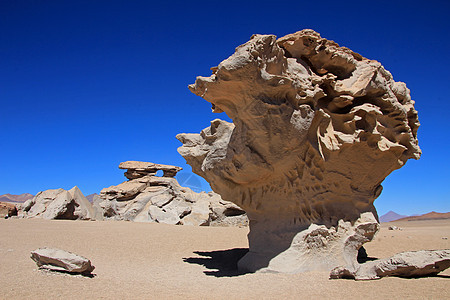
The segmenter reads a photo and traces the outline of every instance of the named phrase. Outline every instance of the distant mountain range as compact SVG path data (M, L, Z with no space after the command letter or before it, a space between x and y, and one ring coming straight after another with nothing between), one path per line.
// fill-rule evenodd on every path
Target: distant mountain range
M417 216L411 216L403 218L396 220L397 221L410 221L429 220L433 220L450 219L450 212L444 213L440 213L432 211L432 212L425 214Z
M18 203L22 203L34 197L32 194L26 193L25 193L18 195L6 194L0 195L0 202L9 202Z
M432 212L421 215L415 215L411 216L403 215L398 214L392 211L390 211L380 217L379 218L380 222L404 221L410 221L429 220L450 219L450 212L444 213L440 213L432 211Z
M405 215L401 215L396 213L392 211L389 211L389 212L385 214L380 217L379 218L380 222L389 222L404 218L410 216Z

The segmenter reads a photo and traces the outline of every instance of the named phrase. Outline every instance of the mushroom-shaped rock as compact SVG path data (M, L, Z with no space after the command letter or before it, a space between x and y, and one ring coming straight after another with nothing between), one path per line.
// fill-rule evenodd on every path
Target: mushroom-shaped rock
M416 135L419 123L414 104L404 83L394 81L391 74L377 61L365 58L349 49L327 40L312 30L303 30L278 39L273 35L255 35L246 43L236 48L236 52L213 69L211 77L197 77L195 84L188 86L192 92L210 102L215 112L224 112L232 119L233 123L216 119L199 134L180 134L176 137L184 144L178 150L195 172L209 182L213 190L225 200L234 202L246 211L250 220L249 252L239 263L240 268L247 271L266 270L286 272L294 272L337 267L339 261L346 261L350 267L356 262L357 249L349 252L348 244L358 248L364 242L370 241L377 229L377 215L373 202L380 195L384 178L411 158L419 159L420 151ZM316 253L335 257L322 264L316 264ZM323 226L327 229L312 229L311 224Z
M31 252L31 259L36 262L36 263L39 268L51 270L56 271L63 271L72 273L76 273L89 274L96 268L92 265L90 260L86 258L73 253L58 249L46 248L40 248Z

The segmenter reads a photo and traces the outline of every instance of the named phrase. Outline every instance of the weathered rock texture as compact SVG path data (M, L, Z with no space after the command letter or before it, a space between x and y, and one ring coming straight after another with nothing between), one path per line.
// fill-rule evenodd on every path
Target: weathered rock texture
M65 219L74 220L79 219L84 220L95 219L95 213L91 204L84 196L77 186L67 191L63 189L52 189L40 192L34 197L28 200L21 205L19 212L19 216L23 217L34 218L34 217L48 219Z
M404 83L394 81L391 75L379 62L365 58L349 49L322 38L313 30L304 30L278 39L273 35L255 35L246 43L238 47L233 55L212 69L213 73L211 77L198 77L195 84L189 86L190 90L211 103L214 112L224 112L232 119L233 123L216 119L199 134L180 134L176 136L184 145L177 150L192 167L194 172L209 181L213 190L225 200L234 202L246 211L250 220L249 252L238 264L241 269L255 271L264 268L271 271L298 272L315 269L329 269L338 265L337 261L345 261L351 266L356 260L354 249L371 239L377 230L377 215L373 203L382 191L381 183L388 174L404 165L408 159L421 157L416 136L419 122L409 91ZM335 256L322 263L314 258L318 252L324 257Z
M55 271L61 271L73 273L89 274L95 269L90 260L86 258L73 253L58 249L46 248L40 248L31 252L31 259L36 262L37 266L40 268Z
M441 272L450 267L450 250L436 250L432 251L428 250L422 250L420 251L412 251L399 253L389 258L367 262L360 265L355 269L343 267L338 267L332 270L330 274L330 279L336 279L343 278L347 279L366 280L378 279L387 276L410 277L419 277L436 275Z
M124 169L129 168L124 175L130 180L116 186L112 186L101 191L100 196L103 200L97 204L102 208L105 219L126 220L140 222L152 222L183 225L206 226L246 226L248 222L245 212L235 204L222 200L220 196L212 192L208 193L196 193L186 187L181 187L174 177L182 168L178 167L142 162L129 161L121 163L118 167ZM161 177L155 176L158 170L163 170L165 174Z

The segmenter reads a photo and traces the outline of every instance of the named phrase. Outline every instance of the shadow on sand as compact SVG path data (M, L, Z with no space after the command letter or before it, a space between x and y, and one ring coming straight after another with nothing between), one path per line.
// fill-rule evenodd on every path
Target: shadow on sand
M38 268L39 271L49 274L57 274L74 276L78 276L82 277L93 278L97 276L96 274L88 273L82 273L70 272L61 270L57 270L44 268Z
M237 267L237 262L250 250L247 248L236 248L232 249L213 251L195 251L194 253L202 257L195 257L183 258L183 261L188 263L201 265L212 271L204 271L205 274L209 276L222 277L231 277L238 276L246 274L246 272L239 271Z

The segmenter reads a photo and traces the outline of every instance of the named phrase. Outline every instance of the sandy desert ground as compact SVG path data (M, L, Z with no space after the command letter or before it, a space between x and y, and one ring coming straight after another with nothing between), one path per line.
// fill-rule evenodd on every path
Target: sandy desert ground
M236 261L247 249L246 228L195 227L123 222L66 221L60 220L51 221L36 219L10 219L0 221L0 299L7 299L180 299L387 299L450 299L450 269L435 277L415 279L387 278L373 281L329 280L326 272L295 274L250 274L240 275L234 270ZM365 246L370 257L386 257L401 251L427 249L450 249L450 220L432 221L398 222L392 224L402 227L403 231L391 231L387 229L390 223L384 223L375 240ZM30 251L44 246L61 248L89 258L96 267L93 278L41 271L30 258Z

